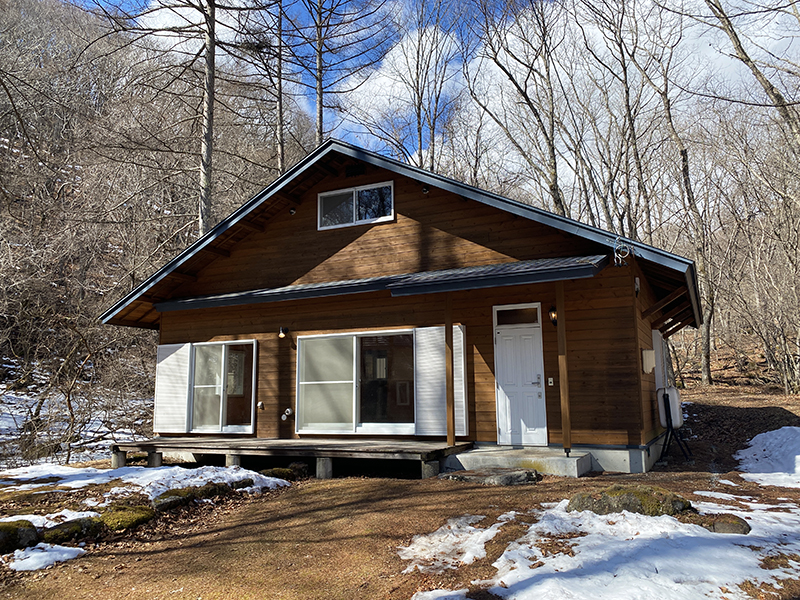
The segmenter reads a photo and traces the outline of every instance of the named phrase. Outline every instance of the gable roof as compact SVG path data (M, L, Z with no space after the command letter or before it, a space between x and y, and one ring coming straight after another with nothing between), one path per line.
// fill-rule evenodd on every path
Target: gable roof
M585 238L609 249L610 254L622 243L639 259L648 279L663 283L662 296L666 296L677 288L685 286L687 304L682 311L682 325L696 325L702 322L696 273L693 261L665 251L549 212L374 153L348 143L333 139L326 142L239 208L105 311L100 317L102 323L158 328L158 312L169 306L170 292L184 282L196 279L192 274L220 256L230 256L229 249L253 231L263 231L270 217L289 206L299 204L299 196L329 175L336 174L346 160L353 159L490 206L563 232Z

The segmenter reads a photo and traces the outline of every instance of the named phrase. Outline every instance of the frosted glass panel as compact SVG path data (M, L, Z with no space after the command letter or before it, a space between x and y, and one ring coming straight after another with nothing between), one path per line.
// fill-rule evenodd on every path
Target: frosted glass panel
M300 382L347 381L353 381L353 375L354 363L353 336L301 340L300 369Z
M221 400L220 393L221 389L217 387L206 387L198 388L196 387L194 391L193 414L193 419L192 424L194 429L209 428L219 429L220 425L220 404Z
M314 429L346 430L351 432L353 425L353 399L354 387L353 383L320 383L315 384L301 384L299 390L299 404L301 408L300 421L300 428Z

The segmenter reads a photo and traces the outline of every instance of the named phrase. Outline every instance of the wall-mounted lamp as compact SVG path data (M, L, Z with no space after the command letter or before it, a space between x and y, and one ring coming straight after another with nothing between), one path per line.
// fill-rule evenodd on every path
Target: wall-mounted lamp
M638 297L638 296L640 292L640 278L635 276L634 281L635 296Z
M422 189L422 193L424 194L428 194L430 190L431 189L427 186L423 186Z
M553 325L553 326L557 326L557 310L555 306L551 306L551 307L548 314L550 320Z
M289 211L290 215L294 216L296 212L296 208L292 207Z
M280 327L278 337L282 339L286 337L286 336L289 332L289 329L286 327Z

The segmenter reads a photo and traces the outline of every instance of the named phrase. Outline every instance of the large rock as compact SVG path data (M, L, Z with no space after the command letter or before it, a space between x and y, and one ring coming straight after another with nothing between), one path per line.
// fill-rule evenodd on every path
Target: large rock
M691 509L691 503L680 495L661 488L642 485L623 485L617 484L595 493L585 492L578 493L571 498L567 508L568 511L579 511L588 510L602 515L627 511L651 516L668 515L674 516Z
M438 478L495 486L508 486L533 484L540 480L541 476L536 470L530 469L494 468L495 469L477 470L467 470L441 474Z
M60 523L43 531L42 536L43 541L50 544L62 544L66 542L75 541L87 537L94 537L98 535L102 529L102 521L97 517L85 517Z
M681 516L680 521L699 525L711 532L717 533L747 535L751 530L750 525L743 519L733 514L727 513L705 514L689 513Z
M8 553L18 549L36 545L39 541L39 535L37 530L30 521L24 520L15 520L17 521L3 522L0 523L0 554Z

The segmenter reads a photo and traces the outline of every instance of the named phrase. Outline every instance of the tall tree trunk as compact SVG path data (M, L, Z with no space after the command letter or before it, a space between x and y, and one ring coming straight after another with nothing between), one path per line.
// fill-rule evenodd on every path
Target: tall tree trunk
M324 132L323 119L323 74L324 70L323 59L324 44L323 31L323 13L322 0L318 0L316 6L317 10L316 19L316 46L315 50L316 58L316 70L315 74L316 84L316 142L317 146L322 145Z
M205 65L203 103L201 154L200 179L200 192L198 222L198 230L199 236L203 236L206 232L209 222L212 197L212 164L213 142L214 97L215 83L215 0L207 0L205 19Z
M285 157L284 111L283 84L283 4L282 0L277 3L278 8L277 23L277 46L276 51L277 55L276 102L276 138L278 157L278 168L280 175L286 171Z

